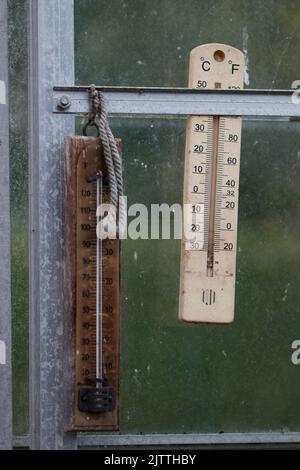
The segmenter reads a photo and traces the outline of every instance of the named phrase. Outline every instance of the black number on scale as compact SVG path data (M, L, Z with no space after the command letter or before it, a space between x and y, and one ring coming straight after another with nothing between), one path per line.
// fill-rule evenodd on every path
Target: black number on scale
M90 242L92 241L83 241L82 244L83 247L86 248L90 248L92 243Z
M193 205L192 208L193 213L201 213L201 209L202 209L200 205Z
M206 88L207 86L207 82L204 80L198 80L197 83L197 88Z
M84 361L88 361L90 357L89 354L82 354L81 358L83 362Z
M112 256L114 252L113 249L104 249L103 251L103 255L106 256Z
M226 186L233 187L231 188L235 187L236 182L234 181L236 180L227 180L226 185Z
M233 244L231 243L224 243L224 250L232 251L233 249Z
M83 306L82 309L82 313L84 313L88 314L90 311L90 307L88 306Z
M203 132L205 128L204 124L202 124L196 123L195 126L195 132Z
M194 171L192 172L199 174L201 174L203 171L203 167L199 165L200 166L194 166L193 169Z
M233 209L235 207L235 203L234 202L226 201L226 203L225 208L228 209Z
M237 142L238 140L238 135L234 134L229 134L228 141L231 142Z
M82 260L82 264L87 265L91 263L91 259L89 258L83 258Z
M232 224L231 223L227 223L226 225L226 229L229 230L231 230L232 226Z
M90 231L91 229L91 225L89 224L81 224L81 230L84 231Z
M80 210L82 214L89 214L91 212L91 208L87 207L81 207Z
M90 280L91 279L91 275L89 274L83 273L82 276L82 280Z
M202 153L204 149L203 145L194 145L194 153Z
M236 165L237 163L237 159L234 157L228 157L227 162L229 165Z
M91 195L91 191L87 190L82 190L81 193L82 197L90 197Z
M194 250L199 250L200 246L201 245L197 242L192 242L191 245L191 249Z
M111 305L107 305L109 306L104 307L104 312L107 313L113 313L113 307Z
M234 197L235 193L234 190L227 190L227 191L226 195L230 197Z
M199 232L201 229L200 225L198 224L192 224L191 227L192 232Z
M83 291L82 292L82 297L87 298L90 296L90 291L89 290L85 290Z

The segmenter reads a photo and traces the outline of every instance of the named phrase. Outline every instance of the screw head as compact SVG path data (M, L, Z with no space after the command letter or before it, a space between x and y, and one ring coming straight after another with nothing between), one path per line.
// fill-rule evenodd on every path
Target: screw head
M59 109L66 110L71 106L71 101L69 97L65 95L61 96L58 102L57 106Z

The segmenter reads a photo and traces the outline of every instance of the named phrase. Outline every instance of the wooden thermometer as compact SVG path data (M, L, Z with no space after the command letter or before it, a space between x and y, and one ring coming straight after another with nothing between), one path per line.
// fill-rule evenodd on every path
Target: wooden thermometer
M234 317L235 279L237 240L238 199L241 133L241 118L221 116L192 116L188 118L186 144L184 184L184 198L185 210L181 265L180 307L179 318L185 322L231 323ZM243 89L244 57L242 52L230 46L222 44L207 44L193 49L190 56L189 87L201 89Z
M98 220L96 212L98 206L108 201L108 188L101 144L98 138L76 136L66 138L65 147L65 190L66 208L65 212L66 250L71 276L71 288L73 292L73 306L75 321L76 350L74 419L71 429L81 431L118 431L119 375L119 304L120 300L119 267L119 240L101 240L97 238L96 229Z

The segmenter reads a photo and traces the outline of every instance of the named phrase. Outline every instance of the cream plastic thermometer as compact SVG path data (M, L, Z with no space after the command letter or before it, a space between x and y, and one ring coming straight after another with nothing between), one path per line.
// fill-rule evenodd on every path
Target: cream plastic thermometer
M179 319L187 322L232 323L234 316L236 256L237 242L238 199L241 134L241 118L222 116L189 116L187 123L184 183L184 204L185 210L181 262L180 301ZM219 89L243 89L244 57L242 52L230 46L222 44L208 44L194 48L190 54L189 88L218 90Z

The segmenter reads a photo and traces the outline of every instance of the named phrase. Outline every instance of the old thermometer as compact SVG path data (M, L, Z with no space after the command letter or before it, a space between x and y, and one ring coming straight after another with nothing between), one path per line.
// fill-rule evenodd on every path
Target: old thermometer
M184 229L181 260L180 306L179 319L188 322L231 323L234 317L235 279L237 240L238 199L241 133L241 118L224 116L192 116L188 118L187 127L184 181L184 202L185 206ZM222 44L208 44L194 48L190 54L189 87L200 89L243 89L244 57L242 52L230 46Z
M71 268L73 275L76 356L75 375L75 394L73 430L96 431L118 431L119 357L119 305L120 297L119 274L119 239L98 239L96 231L98 221L97 208L102 204L108 202L108 192L107 177L100 140L92 137L66 137L65 151L66 207L66 229L68 233L66 240L70 257L74 256Z

